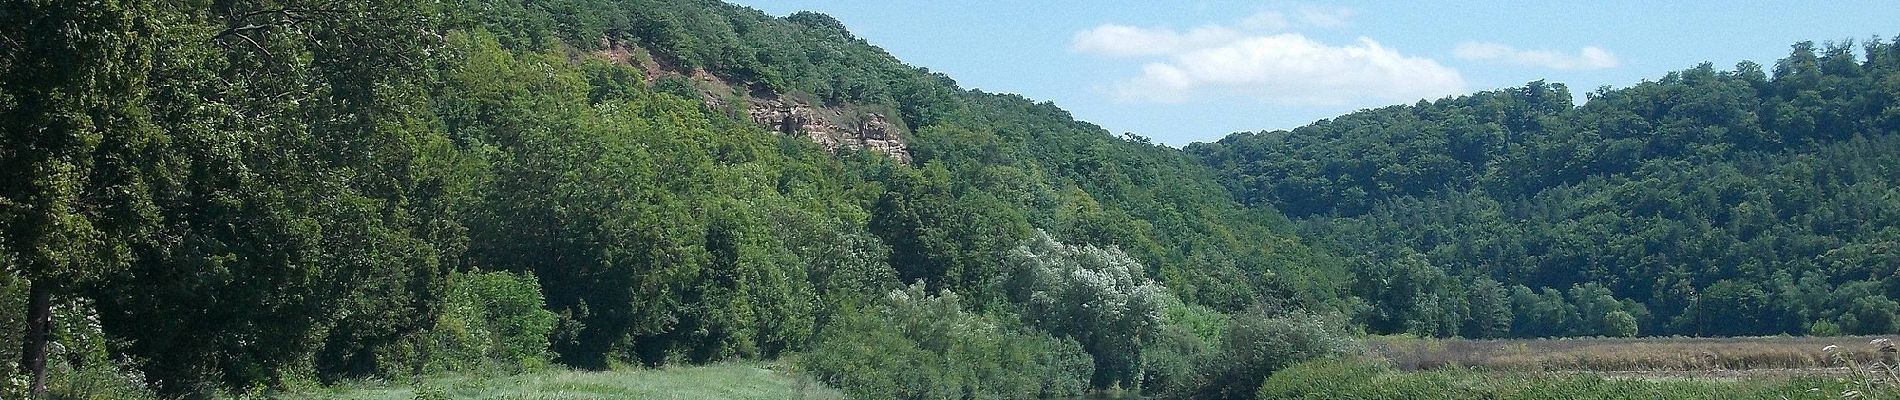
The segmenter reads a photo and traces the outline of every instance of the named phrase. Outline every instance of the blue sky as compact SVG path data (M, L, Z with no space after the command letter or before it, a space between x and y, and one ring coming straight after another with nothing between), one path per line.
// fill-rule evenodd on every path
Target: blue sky
M1060 0L1056 1L768 0L735 1L777 16L807 9L832 15L860 36L910 64L949 74L967 88L1016 94L1052 102L1115 133L1130 132L1176 146L1217 139L1234 132L1293 128L1356 110L1517 85L1540 79L1566 84L1578 95L1601 86L1623 87L1708 61L1725 70L1746 59L1771 67L1797 41L1828 42L1900 35L1900 5L1889 1L1774 2L1652 1L1559 2L1550 1L1352 2Z

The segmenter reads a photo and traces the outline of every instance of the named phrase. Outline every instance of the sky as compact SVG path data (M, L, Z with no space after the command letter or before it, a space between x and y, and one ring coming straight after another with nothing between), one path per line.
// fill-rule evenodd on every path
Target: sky
M1357 110L1515 86L1538 80L1566 84L1582 103L1584 93L1603 87L1626 87L1708 61L1723 71L1746 59L1771 68L1797 41L1828 43L1900 36L1900 5L1892 1L1480 1L1424 2L1372 1L1312 2L1210 0L1198 1L1056 0L729 0L779 17L798 11L819 11L840 20L856 34L907 63L947 74L965 87L1049 101L1116 134L1131 133L1176 146L1216 140L1231 133L1294 128Z

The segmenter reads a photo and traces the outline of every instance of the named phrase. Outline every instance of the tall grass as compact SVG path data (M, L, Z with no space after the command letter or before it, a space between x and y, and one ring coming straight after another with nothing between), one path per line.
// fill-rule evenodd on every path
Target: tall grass
M1859 398L1876 399L1883 398L1882 394L1900 388L1900 367L1896 367L1896 346L1890 339L1879 338L1868 341L1866 352L1856 352L1850 347L1843 347L1839 345L1829 345L1822 349L1838 362L1847 365L1852 381L1859 387L1843 391L1842 398ZM1862 361L1863 357L1858 354L1871 354L1874 361Z
M1866 365L1882 360L1879 352L1848 352L1836 355L1822 349L1830 345L1868 342L1878 337L1638 338L1603 338L1508 340L1423 339L1399 337L1376 337L1367 341L1374 353L1393 362L1397 368L1410 371L1451 367L1463 367L1515 371L1725 371L1779 369L1844 371L1851 363Z
M1489 371L1455 368L1426 371L1402 371L1381 360L1350 358L1318 360L1297 364L1272 376L1263 383L1257 396L1262 399L1356 399L1360 400L1411 399L1425 400L1478 399L1523 400L1563 399L1570 400L1623 399L1841 399L1846 392L1861 398L1895 398L1892 386L1863 389L1854 379L1822 377L1804 377L1770 380L1680 379L1612 379L1591 374Z

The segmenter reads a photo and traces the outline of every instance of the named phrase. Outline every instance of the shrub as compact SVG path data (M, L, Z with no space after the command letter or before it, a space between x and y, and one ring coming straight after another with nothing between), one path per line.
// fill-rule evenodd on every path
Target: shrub
M1188 385L1194 384L1198 370L1214 352L1213 344L1194 335L1183 327L1176 325L1167 325L1162 328L1155 341L1144 350L1145 356L1141 386L1142 391L1149 393L1167 393L1189 390Z
M1153 340L1143 350L1144 359L1141 390L1148 393L1167 393L1187 390L1186 385L1192 385L1198 369L1215 351L1229 322L1228 316L1206 307L1197 305L1190 305L1176 301L1164 310L1165 322Z
M429 335L429 341L432 346L427 369L434 371L464 371L493 370L497 372L518 372L546 367L550 359L549 338L556 321L555 315L545 309L540 287L534 277L502 272L452 274L445 305Z
M801 367L854 398L871 399L1070 397L1083 392L1094 367L1078 343L1033 332L1021 332L1003 328L988 317L967 313L960 308L958 295L947 291L929 297L920 284L893 292L879 305L842 313L825 327L810 352L796 358Z
M1619 310L1608 313L1604 318L1604 335L1614 337L1635 337L1638 333L1638 323L1636 317L1632 314L1628 312Z
M60 399L98 399L107 400L149 398L153 397L142 375L128 362L111 356L115 344L109 341L101 327L98 313L91 300L79 297L55 298L54 311L53 338L49 349L47 368L47 386L49 398ZM0 376L0 398L26 398L29 379L24 374L16 375L18 361L1 363L6 369Z
M1821 337L1826 337L1839 336L1843 334L1842 328L1833 322L1825 320L1816 320L1807 326L1807 335Z
M1165 393L1168 397L1204 399L1248 399L1253 397L1266 377L1290 365L1305 360L1357 353L1361 347L1348 328L1345 320L1337 316L1297 312L1271 317L1262 311L1255 310L1234 315L1224 335L1219 351L1202 363L1192 385L1184 385L1184 390Z

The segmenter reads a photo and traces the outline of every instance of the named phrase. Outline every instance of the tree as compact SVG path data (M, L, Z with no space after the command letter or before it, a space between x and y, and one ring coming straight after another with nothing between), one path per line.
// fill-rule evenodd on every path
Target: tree
M1513 336L1522 337L1546 337L1561 336L1577 323L1578 317L1575 307L1567 303L1559 291L1547 288L1535 292L1527 287L1520 285L1513 288L1511 300L1514 313Z
M1691 308L1683 316L1691 318L1696 327L1695 332L1699 335L1731 336L1763 333L1757 323L1760 313L1768 299L1766 294L1756 283L1733 280L1721 280L1706 289L1693 302Z
M1469 338L1499 338L1509 335L1513 318L1509 292L1498 282L1488 277L1479 277L1474 279L1468 291L1469 314L1462 335Z
M1851 316L1851 323L1841 324L1845 332L1858 335L1877 335L1894 333L1896 326L1896 314L1900 312L1900 303L1883 296L1874 295L1854 299L1847 310L1847 315Z
M0 226L4 226L7 251L19 257L10 270L29 282L26 336L21 355L23 372L32 375L32 392L44 394L47 347L52 326L52 301L129 264L132 249L155 217L141 177L141 156L160 134L150 122L144 102L147 70L151 61L151 4L140 1L80 2L34 0L10 2L0 6L0 37L13 40L0 59L0 144Z
M1152 342L1161 325L1163 306L1175 301L1165 288L1145 277L1143 266L1118 249L1061 244L1045 232L1037 231L1036 236L1010 254L1016 265L1009 285L1012 299L1027 306L1024 315L1031 325L1055 335L1075 339L1095 360L1093 384L1097 387L1134 387L1142 383L1143 349Z
M1572 287L1568 293L1570 302L1575 307L1580 318L1579 323L1572 327L1571 333L1575 335L1584 336L1600 335L1615 336L1608 317L1613 313L1622 312L1620 303L1613 296L1609 289L1594 283L1586 283ZM1624 312L1624 316L1634 318L1633 314Z
M1606 336L1615 337L1635 337L1638 333L1638 326L1636 317L1628 312L1619 310L1607 313L1603 319L1603 329L1601 333Z

